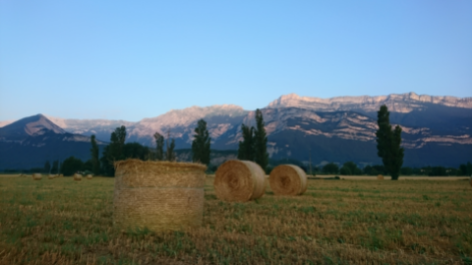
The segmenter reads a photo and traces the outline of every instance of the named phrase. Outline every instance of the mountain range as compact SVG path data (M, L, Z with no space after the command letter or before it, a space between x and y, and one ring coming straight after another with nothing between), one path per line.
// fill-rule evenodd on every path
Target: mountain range
M320 165L329 162L343 163L349 161L353 161L361 166L382 163L376 153L375 132L377 128L376 119L377 111L383 103L389 108L391 124L402 126L402 145L405 149L404 165L417 167L430 165L455 166L472 159L472 98L463 98L408 94L380 96L340 97L325 99L310 97L302 97L295 94L283 95L261 110L263 115L268 139L268 151L272 159L295 159ZM16 137L14 131L32 131L34 119L51 124L44 124L38 132L54 135L69 135L78 139L85 139L94 133L102 146L108 142L112 131L117 127L123 125L127 127L127 142L137 142L151 147L155 145L152 135L156 132L174 138L178 149L190 148L198 119L205 119L212 141L212 149L225 150L236 150L241 139L241 124L255 125L255 111L249 111L234 105L216 105L209 107L192 107L180 110L172 110L162 115L133 122L118 120L89 120L67 119L38 115L5 125L0 130L0 169L13 166L10 158L3 150L6 145L9 151L18 153L20 140L22 145L31 144L41 145L45 140L36 132Z

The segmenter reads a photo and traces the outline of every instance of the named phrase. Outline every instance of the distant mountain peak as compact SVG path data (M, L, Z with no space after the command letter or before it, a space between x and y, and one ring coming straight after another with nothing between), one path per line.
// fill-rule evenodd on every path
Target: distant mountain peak
M5 126L0 129L0 136L6 136L13 135L17 137L28 136L34 136L43 134L47 131L51 131L57 134L63 134L67 132L49 120L48 118L41 114L36 115L24 118Z

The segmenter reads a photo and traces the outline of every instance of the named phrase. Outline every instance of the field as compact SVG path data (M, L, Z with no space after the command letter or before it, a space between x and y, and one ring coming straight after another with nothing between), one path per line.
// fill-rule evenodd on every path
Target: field
M212 176L208 176L205 191L205 207L203 224L201 228L183 232L152 233L146 230L134 231L120 231L112 227L113 209L113 178L99 178L77 182L69 178L35 181L29 177L0 177L0 264L472 264L472 188L465 179L458 178L447 181L436 179L411 179L400 181L383 181L347 178L343 180L309 180L308 192L298 197L276 197L269 189L261 199L246 203L228 203L217 200L214 192Z

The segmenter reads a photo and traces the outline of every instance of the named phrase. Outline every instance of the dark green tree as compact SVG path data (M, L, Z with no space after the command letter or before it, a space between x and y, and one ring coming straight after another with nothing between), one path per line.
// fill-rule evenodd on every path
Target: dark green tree
M50 164L49 160L47 160L44 165L44 173L50 173L51 168L51 164Z
M257 109L255 119L256 117L256 127L254 133L254 160L265 172L269 161L269 156L267 152L267 138L264 126L264 123L262 113L259 109Z
M156 144L156 160L160 161L164 160L164 150L163 152L164 144L164 137L160 134L157 131L154 135L154 137Z
M111 136L111 142L114 146L114 160L120 160L124 159L123 148L124 146L127 133L126 132L126 127L122 125L121 127L117 127Z
M385 174L385 167L382 165L372 165L374 166L367 165L363 170L364 174L369 175L376 176L380 174Z
M92 135L91 138L91 150L90 148L91 156L91 161L92 167L91 171L96 175L99 175L100 171L99 149L99 148L97 144L95 135Z
M389 114L387 106L382 105L380 109L377 114L378 118L378 124L379 128L376 133L377 148L378 152L378 156L381 157L386 170L391 174L391 180L398 180L399 175L402 164L403 164L404 150L401 146L401 128L397 125L393 131L392 130L389 119Z
M54 160L56 161L53 161L51 169L51 172L54 174L58 174L59 172L59 160Z
M192 156L193 154L192 161L197 162L204 164L209 165L210 161L210 146L211 138L209 137L209 133L206 127L206 122L201 118L198 122L197 126L194 131L195 131L194 139L192 143Z
M324 165L322 169L322 172L326 174L338 174L339 170L339 168L337 164L333 163L329 163L325 165Z
M136 142L132 142L134 143L126 143L123 148L123 154L125 159L132 158L143 160L145 160L149 159L150 153L150 152L149 148L140 144Z
M84 163L79 159L72 156L63 161L61 170L65 177L66 176L70 176L77 172L77 171L81 171L83 169Z
M340 170L340 174L343 175L361 175L362 173L362 172L357 166L354 162L350 161L345 163L344 163Z
M126 137L126 126L122 126L116 128L114 132L111 133L110 140L110 144L105 147L102 154L102 158L99 160L102 166L102 170L105 175L110 176L114 176L114 162L119 160L126 159L123 152L124 144Z
M167 146L166 151L166 160L169 161L175 161L176 157L174 150L175 146L175 140L173 139L170 140L170 144L169 146L170 133L168 133L168 137L166 145Z
M254 129L251 125L251 127L247 126L243 123L241 126L242 131L243 141L239 141L238 155L238 159L243 160L255 161L254 160Z
M469 162L466 163L468 164L461 164L459 168L459 171L461 175L467 176L471 176L472 174L472 164Z

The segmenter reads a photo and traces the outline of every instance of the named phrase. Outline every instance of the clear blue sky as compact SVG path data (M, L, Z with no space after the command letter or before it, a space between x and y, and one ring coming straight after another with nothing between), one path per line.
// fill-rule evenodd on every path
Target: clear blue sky
M347 95L381 95L411 92L421 94L472 97L472 1L468 0L315 1L194 1L32 1L0 0L0 120L13 120L39 113L64 118L102 118L135 121L148 117L155 117L172 109L219 104L235 104L249 110L263 107L281 95L290 93L325 98Z

